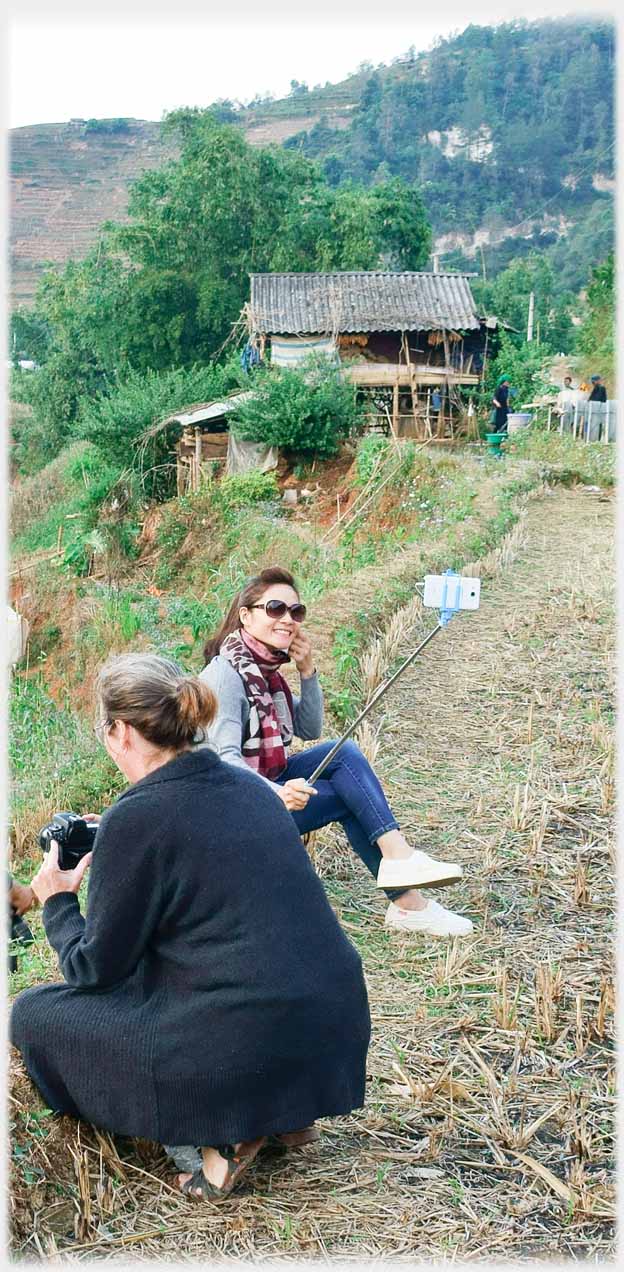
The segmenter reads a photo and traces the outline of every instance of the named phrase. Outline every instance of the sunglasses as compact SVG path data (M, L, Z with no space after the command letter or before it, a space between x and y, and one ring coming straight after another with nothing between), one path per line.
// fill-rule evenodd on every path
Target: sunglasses
M304 621L307 611L306 606L300 603L288 606L285 602L278 599L271 599L266 602L249 606L250 609L257 608L262 608L266 613L268 617L275 618L280 618L284 616L288 610L294 622L300 623Z

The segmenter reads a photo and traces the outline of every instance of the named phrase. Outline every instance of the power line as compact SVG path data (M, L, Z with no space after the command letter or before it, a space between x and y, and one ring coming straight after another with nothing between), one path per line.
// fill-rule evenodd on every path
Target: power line
M488 246L496 246L517 229L529 221L536 218L551 204L556 201L561 197L559 193L550 198L539 208L535 211L529 214L515 225L508 229L507 234ZM597 156L575 175L578 179L594 167L595 163L605 157L608 153L614 149L615 141L608 146L606 150Z

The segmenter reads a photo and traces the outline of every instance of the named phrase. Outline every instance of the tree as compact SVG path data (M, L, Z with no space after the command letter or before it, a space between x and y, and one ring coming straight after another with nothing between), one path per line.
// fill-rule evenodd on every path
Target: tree
M610 395L614 396L615 384L615 351L614 347L615 325L615 277L614 256L612 252L604 262L593 270L587 292L587 313L578 337L578 347L585 361L588 376L593 373L602 375L608 383Z
M52 348L84 352L105 375L120 375L127 368L142 370L184 366L215 356L247 300L250 272L376 268L389 260L399 268L410 268L429 253L429 231L420 197L397 180L379 183L371 192L351 183L332 190L318 164L296 153L279 148L259 149L248 144L239 128L218 123L211 111L183 109L166 118L166 132L176 131L182 144L180 157L144 174L132 187L127 225L107 225L98 248L83 261L47 278L37 303L53 334Z
M554 275L547 256L543 253L531 252L528 256L513 259L491 283L485 285L480 281L473 284L475 298L481 309L485 309L503 319L516 329L519 337L524 340L527 330L530 293L534 294L534 341L536 337L538 321L540 325L540 343L555 352L572 344L573 335L570 313L573 302L571 295L557 294Z

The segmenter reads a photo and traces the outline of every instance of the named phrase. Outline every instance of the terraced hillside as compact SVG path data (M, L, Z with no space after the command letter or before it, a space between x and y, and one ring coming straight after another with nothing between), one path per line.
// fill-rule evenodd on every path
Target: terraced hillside
M177 148L171 140L162 140L159 122L129 119L116 128L117 121L96 121L102 125L110 123L113 127L92 129L82 120L13 129L10 138L10 261L12 302L31 302L46 263L59 266L82 257L96 240L99 228L106 220L125 221L129 186L138 176L176 154ZM303 128L313 128L321 119L320 106L306 103L303 111L295 109L285 116L264 111L244 113L242 121L247 140L254 145L280 144ZM334 129L346 128L350 122L349 107L342 106L325 114Z
M85 132L84 121L19 128L12 131L10 148L11 230L10 259L13 298L18 302L32 299L45 261L60 265L71 259L79 259L91 246L103 221L110 219L123 220L126 213L129 183L145 170L159 165L174 150L161 141L159 123L129 120L124 130Z

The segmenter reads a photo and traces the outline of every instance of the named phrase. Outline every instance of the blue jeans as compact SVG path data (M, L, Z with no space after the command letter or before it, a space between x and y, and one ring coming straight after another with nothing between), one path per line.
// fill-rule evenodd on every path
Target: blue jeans
M336 821L341 825L351 846L376 879L382 856L376 840L385 832L398 828L398 824L388 804L381 786L372 768L356 744L348 739L314 785L318 793L310 798L306 808L291 813L301 835L321 828ZM313 747L290 758L284 771L276 781L282 785L290 779L309 777L335 743L330 741ZM407 890L403 888L387 890L387 895L394 899Z

